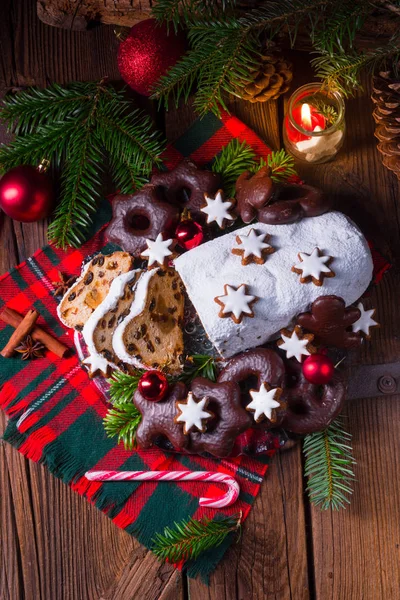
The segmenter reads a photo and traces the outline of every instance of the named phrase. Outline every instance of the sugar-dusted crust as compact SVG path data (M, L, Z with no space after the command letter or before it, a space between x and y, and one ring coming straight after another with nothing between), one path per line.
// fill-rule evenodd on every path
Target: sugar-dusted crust
M275 251L262 266L254 263L243 266L233 252L236 235L247 235L252 225L223 235L183 254L173 262L181 277L189 297L195 308L212 343L224 357L229 357L246 349L261 345L274 337L283 328L289 328L298 314L309 309L312 302L322 295L336 295L342 297L347 305L354 303L363 294L371 280L373 265L367 241L354 223L342 213L332 212L320 216L285 225L271 225L257 224L257 232L271 234ZM316 246L326 253L335 257L334 268L336 276L324 280L322 287L301 284L297 275L291 270L300 249L309 254ZM258 297L253 318L245 318L237 325L232 319L220 318L215 298L221 295L223 286L228 283L233 286L250 285L251 294Z
M126 252L119 251L106 256L102 254L97 255L88 263L83 266L81 274L77 281L66 293L58 306L58 315L61 321L68 327L79 330L83 329L84 325L96 308L98 307L108 294L112 281L121 274L130 271L133 266L133 258Z
M129 314L117 328L113 337L113 349L119 359L128 364L141 368L160 368L172 374L179 373L182 367L181 362L183 351L183 327L184 297L179 275L173 269L165 270L160 269L143 273L135 289L135 298L131 305Z

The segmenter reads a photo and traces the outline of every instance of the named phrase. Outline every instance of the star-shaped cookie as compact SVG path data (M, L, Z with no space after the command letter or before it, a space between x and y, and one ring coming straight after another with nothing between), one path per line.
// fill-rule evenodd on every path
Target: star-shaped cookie
M176 402L177 414L175 418L175 423L183 423L183 431L186 436L194 427L199 431L205 432L206 427L206 421L213 417L212 413L206 410L209 400L207 396L204 396L198 400L194 397L193 392L189 392L186 401Z
M175 422L176 410L176 402L187 399L187 389L185 385L179 382L172 386L166 397L161 402L153 402L145 399L137 389L134 395L133 402L140 412L142 416L142 420L137 430L136 438L139 446L143 448L150 448L158 437L164 435L176 449L186 447L188 443L188 437L184 434L182 426Z
M252 318L254 315L252 308L253 304L259 299L255 296L251 295L247 295L247 287L245 283L236 288L230 285L226 284L224 286L224 295L218 296L214 298L214 301L221 306L219 317L224 318L231 317L236 324L240 323L245 315Z
M329 267L334 258L330 256L324 256L317 246L310 254L302 252L298 253L299 262L292 267L292 271L300 275L300 283L308 283L312 281L316 286L322 286L324 277L325 278L335 277L335 274Z
M356 322L352 324L352 330L354 333L361 332L367 339L371 339L370 329L374 327L379 327L380 325L373 318L375 315L376 309L365 310L362 303L358 303L357 307L360 311L361 315L360 317Z
M246 410L253 412L255 421L259 422L266 418L273 423L275 419L273 411L281 406L279 400L282 393L282 388L272 388L267 382L263 382L258 390L250 390L249 393L252 399L252 401L246 406Z
M311 344L314 338L314 334L304 334L300 326L296 325L293 330L285 329L281 329L281 340L277 342L277 345L286 352L286 358L289 359L295 357L297 361L301 362L303 356L308 356L317 351Z
M164 239L163 234L159 233L154 241L147 239L147 249L142 252L141 258L148 259L148 268L155 268L158 266L167 266L168 261L173 257L173 249L174 241L171 239Z
M207 225L215 221L221 229L224 229L228 221L234 221L236 217L231 214L234 204L233 200L224 200L223 190L219 190L214 197L204 194L205 202L201 208L201 211L207 215Z
M242 257L241 261L242 265L247 265L251 263L264 264L266 259L266 256L273 253L275 249L267 243L271 236L266 233L257 234L256 230L252 228L247 235L236 235L236 243L242 247L238 248L233 248L231 253Z
M218 424L214 427L214 419L207 422L207 428L205 432L191 432L190 437L190 450L197 453L206 452L219 457L229 456L234 445L236 437L241 433L251 427L252 421L250 414L243 407L241 401L241 393L239 385L233 381L216 383L202 377L197 377L192 381L191 389L196 397L209 397L209 406L218 416Z

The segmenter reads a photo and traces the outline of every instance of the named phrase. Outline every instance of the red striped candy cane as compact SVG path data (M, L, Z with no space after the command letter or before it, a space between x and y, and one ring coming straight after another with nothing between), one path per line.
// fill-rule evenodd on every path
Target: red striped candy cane
M232 476L221 473L202 471L190 472L192 471L113 471L109 470L97 471L94 470L86 472L85 477L91 481L193 481L216 482L225 483L228 487L227 492L220 496L211 498L203 497L199 499L200 506L204 506L210 508L221 508L229 506L237 500L240 490L238 483Z

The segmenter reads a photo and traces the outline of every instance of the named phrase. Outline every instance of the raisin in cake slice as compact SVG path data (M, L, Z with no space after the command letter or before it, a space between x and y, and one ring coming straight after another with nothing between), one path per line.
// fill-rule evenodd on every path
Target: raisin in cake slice
M162 270L144 272L140 278L135 290L135 297L132 303L129 314L116 329L113 338L113 349L117 356L124 362L139 368L160 368L172 374L179 373L182 367L181 362L183 351L183 325L184 299L180 277L173 269Z
M60 302L57 309L58 315L63 324L69 327L81 331L84 325L94 310L98 307L108 294L112 281L118 276L131 270L133 266L133 258L126 252L119 251L108 255L99 254L83 266L80 276L73 286L68 290Z
M125 370L124 365L114 353L112 345L112 338L116 328L129 313L130 307L134 298L136 285L143 271L139 269L122 274L112 281L109 292L105 299L93 312L84 326L82 334L86 344L89 355L83 362L90 368L89 374L91 378L99 373L105 376L109 375L111 369L119 368Z

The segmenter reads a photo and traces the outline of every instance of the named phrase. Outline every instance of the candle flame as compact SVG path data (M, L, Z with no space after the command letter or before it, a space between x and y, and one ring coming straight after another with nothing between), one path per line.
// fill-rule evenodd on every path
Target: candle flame
M303 103L301 107L301 120L303 128L308 130L312 130L312 127L311 112L309 104L305 103Z

